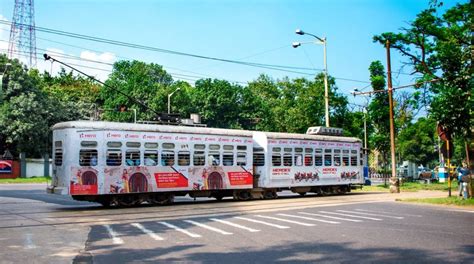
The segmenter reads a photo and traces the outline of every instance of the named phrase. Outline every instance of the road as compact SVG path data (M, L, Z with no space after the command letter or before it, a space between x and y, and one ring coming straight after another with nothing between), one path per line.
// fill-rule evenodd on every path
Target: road
M279 199L242 202L227 200L220 202L209 199L195 201L188 198L180 198L173 206L144 206L133 208L105 209L93 203L77 202L63 196L44 194L45 185L0 185L0 263L114 263L141 262L168 263L172 262L199 263L285 263L292 262L313 263L317 262L338 263L344 262L425 263L474 263L474 246L473 231L474 211L452 208L410 204L395 202L395 198L413 195L440 196L439 192L428 192L415 194L353 193L346 195L319 197L314 196L300 197L288 195Z

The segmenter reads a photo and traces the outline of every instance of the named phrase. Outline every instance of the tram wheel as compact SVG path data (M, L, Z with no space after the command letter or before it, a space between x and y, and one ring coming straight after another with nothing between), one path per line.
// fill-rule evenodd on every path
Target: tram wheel
M272 191L266 190L268 191L265 191L263 195L264 199L272 199L276 198L273 196L275 196L273 191Z
M297 193L301 196L304 196L308 193L306 192L299 192Z
M170 204L174 202L174 195L156 195L152 197L151 202L154 204L162 205L166 205Z
M124 196L119 198L118 201L118 203L120 206L127 207L133 206L139 203L140 202L136 199L135 198L137 197L125 195Z

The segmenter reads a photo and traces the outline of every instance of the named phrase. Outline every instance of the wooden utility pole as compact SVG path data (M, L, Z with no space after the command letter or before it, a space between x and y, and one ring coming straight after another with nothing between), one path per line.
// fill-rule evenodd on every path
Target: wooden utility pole
M393 99L392 97L393 91L391 73L390 47L390 43L388 39L386 42L387 58L387 80L388 88L389 106L390 118L390 134L391 156L391 167L390 190L391 193L400 193L399 181L397 177L396 165L395 148L395 139L394 122L393 103Z

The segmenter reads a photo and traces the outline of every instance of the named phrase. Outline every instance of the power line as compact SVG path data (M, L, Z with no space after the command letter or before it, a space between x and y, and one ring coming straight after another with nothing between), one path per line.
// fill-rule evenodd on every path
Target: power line
M159 48L138 44L124 42L91 36L74 33L52 29L41 27L36 26L35 29L42 32L52 34L92 41L119 46L158 52L175 55L185 56L197 58L224 62L238 64L246 66L261 68L305 75L314 75L314 73L310 73L298 71L297 70L321 71L316 69L303 67L269 64L232 60L206 56L170 50L168 49ZM334 78L342 80L357 82L368 83L365 81L363 81L345 78L334 77ZM5 20L0 20L0 24L12 24Z
M411 84L395 87L392 88L392 90L395 90L407 88L415 86L422 84L436 82L441 81L441 79L432 79L434 80L425 81L418 83ZM350 94L353 94L355 96L359 95L363 95L370 94L368 95L379 93L387 92L389 91L384 89L382 90L377 90L365 92L361 92L355 91Z

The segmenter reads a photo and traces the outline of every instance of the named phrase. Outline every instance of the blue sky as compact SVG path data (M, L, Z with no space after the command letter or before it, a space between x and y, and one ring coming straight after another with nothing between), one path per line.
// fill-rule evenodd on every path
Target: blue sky
M85 0L80 1L56 0L35 0L35 16L36 26L184 52L214 57L264 63L323 69L323 48L319 45L308 44L294 50L290 44L295 41L312 41L311 36L301 36L294 33L297 28L327 38L329 75L368 82L368 68L371 61L380 59L385 66L386 53L384 47L372 42L373 35L389 31L396 31L415 18L416 14L428 7L429 0L312 0L274 0L239 1L195 0L140 1L122 0L115 1ZM213 77L243 83L253 80L262 72L275 78L311 76L270 70L127 48L69 38L37 31L37 46L39 55L47 50L109 63L122 59L134 59L161 64L177 78L198 79L181 74L204 77ZM349 93L355 88L362 88L368 84L337 79L339 91L349 96L350 100L357 103L363 103L364 99L352 97ZM108 65L68 60L80 65L105 69L105 71L86 68L81 69L104 80L112 67ZM0 19L12 21L14 0L0 0ZM0 30L0 53L7 47L9 28L4 26ZM404 75L393 75L394 86L411 83L413 77ZM392 68L394 72L400 70L402 57L392 51ZM56 71L59 66L39 61L37 68ZM453 7L458 1L445 1L443 9ZM409 72L408 68L402 72Z

